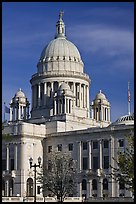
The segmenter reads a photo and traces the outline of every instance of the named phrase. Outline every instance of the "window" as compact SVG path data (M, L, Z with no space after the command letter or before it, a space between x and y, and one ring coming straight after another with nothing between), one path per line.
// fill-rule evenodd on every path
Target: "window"
M93 144L93 149L98 149L98 141L94 141Z
M120 190L124 190L125 188L125 183L122 181L120 181L119 184L119 188Z
M62 144L58 144L58 151L62 151Z
M69 151L73 151L73 144L71 143L68 145Z
M97 181L98 180L94 179L92 181L92 190L97 190Z
M124 141L125 140L121 139L119 141L119 147L124 147Z
M4 160L6 159L2 160L2 170L6 170L6 160Z
M104 140L104 148L109 148L109 141L108 140Z
M94 170L98 169L98 157L93 157L93 168Z
M104 169L108 169L109 167L109 156L104 156Z
M85 179L83 179L82 182L82 190L87 190L87 183Z
M103 190L108 190L108 181L105 177L105 179L103 179Z
M52 152L52 146L48 146L48 153Z
M83 170L87 170L88 168L88 157L83 157Z
M11 170L14 170L14 159L11 159Z
M40 194L40 186L37 186L37 194Z
M87 142L83 142L83 150L87 150Z
M48 170L51 171L52 169L52 164L50 160L48 160Z

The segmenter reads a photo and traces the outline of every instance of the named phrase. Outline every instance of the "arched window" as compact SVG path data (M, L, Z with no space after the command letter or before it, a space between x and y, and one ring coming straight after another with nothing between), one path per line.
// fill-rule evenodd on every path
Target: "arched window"
M103 179L103 190L108 190L108 181L105 177L105 179Z
M82 182L82 190L87 190L87 183L85 179L83 179Z
M28 178L27 181L27 196L33 196L33 179L32 178Z
M119 184L119 188L120 190L124 190L125 188L125 183L122 181L120 181Z
M97 181L98 180L94 179L92 181L92 190L97 190Z

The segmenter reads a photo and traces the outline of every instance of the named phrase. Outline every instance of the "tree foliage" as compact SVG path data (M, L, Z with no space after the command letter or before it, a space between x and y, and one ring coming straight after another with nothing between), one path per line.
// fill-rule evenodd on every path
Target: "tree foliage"
M2 140L6 141L7 142L11 141L12 140L12 136L9 134L2 133ZM2 130L4 130L4 123L2 123Z
M122 152L118 152L118 160L117 160L114 158L113 158L117 165L117 168L113 167L112 166L113 171L112 176L113 178L121 183L124 183L126 189L131 191L133 194L134 190L134 134L132 130L131 132L126 138L128 142L126 149Z
M46 161L45 168L44 166L39 174L38 179L38 180L42 185L42 187L44 195L45 197L45 194L49 193L53 196L57 196L58 201L63 202L63 201L65 197L70 195L71 194L76 194L77 180L76 181L77 178L76 161L73 160L69 154L60 152L51 152L53 153L49 153L49 157L47 159L47 163Z

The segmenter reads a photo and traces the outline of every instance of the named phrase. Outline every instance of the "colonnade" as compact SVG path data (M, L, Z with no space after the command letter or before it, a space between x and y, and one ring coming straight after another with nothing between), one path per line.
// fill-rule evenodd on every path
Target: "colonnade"
M28 119L29 117L29 104L28 106L24 105L22 105L18 103L19 104L14 104L14 105L10 107L10 121L12 121L24 119Z
M94 107L92 110L92 119L96 119L98 121L110 121L110 107L104 106L105 105L102 106L101 104L101 107Z
M53 98L54 93L58 90L58 88L62 83L63 82L51 81L53 82L49 82L39 83L37 84L32 86L32 107L34 108L42 106L46 106L47 105L49 100ZM68 83L70 85L70 89L73 91L74 95L76 97L75 104L73 105L83 108L88 108L89 110L89 89L88 85L86 85L81 83L69 82L65 82Z
M18 168L18 147L16 142L14 145L13 143L14 147L14 170L17 170ZM6 170L11 170L9 169L9 165L10 161L9 163L10 157L10 144L7 144L6 147Z
M98 154L97 154L99 158L98 160L99 162L98 167L99 169L94 171L94 176L86 177L87 185L87 189L86 191L87 197L92 197L92 193L95 192L97 193L97 197L103 197L103 180L104 178L102 174L103 174L103 158L104 154L103 149L103 140L98 140L99 145L98 146ZM88 170L90 171L90 175L92 174L93 176L93 156L97 155L94 153L93 152L93 139L92 141L88 141L88 151L87 155L88 159L88 167L87 172ZM83 170L83 161L84 151L82 145L82 141L81 141L79 142L78 143L78 172L82 172ZM108 172L111 172L110 165L114 165L113 162L114 152L113 148L114 138L112 137L108 140L109 144L109 147L107 153L109 157L109 167ZM115 197L115 181L112 180L114 179L108 179L108 187L107 193L112 195L109 196ZM95 191L92 190L92 180L95 179L96 179L98 184L97 190ZM81 186L82 181L80 181L79 188L80 196L82 196L83 192Z

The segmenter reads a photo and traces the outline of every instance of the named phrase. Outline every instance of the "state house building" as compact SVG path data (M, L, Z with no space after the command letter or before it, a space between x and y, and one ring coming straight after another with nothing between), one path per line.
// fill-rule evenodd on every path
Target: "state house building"
M78 169L78 179L77 194L72 196L85 196L85 198L98 197L132 197L131 192L125 189L125 186L108 177L112 170L109 165L116 166L115 162L112 157L117 158L118 151L123 151L126 147L127 143L125 135L130 133L134 126L134 115L130 114L122 116L112 123L110 119L110 102L101 89L92 102L89 101L89 89L91 84L91 80L88 75L84 72L84 65L79 51L75 45L66 38L65 31L65 25L62 18L62 13L60 12L59 18L56 24L56 33L54 39L49 42L46 47L44 47L37 65L36 73L32 75L30 82L31 83L32 95L31 112L29 109L30 104L24 92L20 89L15 94L10 103L10 120L5 125L3 133L9 133L13 137L9 140L3 140L2 145L2 196L8 196L25 195L30 196L34 196L34 173L33 168L30 169L29 159L32 157L35 164L39 156L42 158L42 163L44 163L50 152L55 151L71 152L72 158L77 161ZM36 190L37 196L42 194L40 188L40 184L37 183Z

